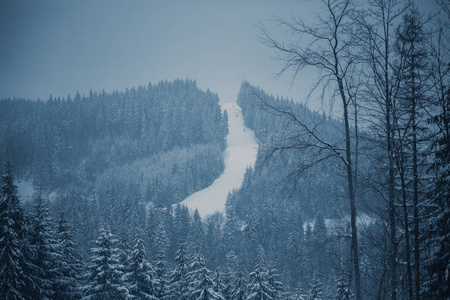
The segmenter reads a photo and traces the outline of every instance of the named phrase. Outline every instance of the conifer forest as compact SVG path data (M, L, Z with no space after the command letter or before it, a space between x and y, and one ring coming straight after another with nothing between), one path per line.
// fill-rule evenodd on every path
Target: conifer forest
M257 46L271 56L272 81L287 80L291 86L308 81L304 96L292 99L252 79L251 72L240 79L233 99L225 99L214 88L203 85L194 68L186 79L166 79L167 72L156 68L148 72L161 73L159 81L122 88L81 91L67 96L29 97L0 95L0 300L37 299L285 300L388 300L450 300L450 1L433 0L432 11L424 11L422 0L316 0L291 3L299 8L282 17L269 10L271 17L252 25ZM164 42L154 42L153 47L161 49L181 67L189 58L189 49L180 46L180 57L172 57ZM12 1L0 0L0 10L13 7ZM261 66L270 60L258 60L256 55L247 59ZM146 1L115 1L129 7ZM187 14L194 12L187 3L179 3ZM301 14L311 4L315 14ZM232 43L232 34L217 39ZM27 76L18 77L22 85L27 85ZM5 22L0 22L0 32L7 32ZM202 43L192 35L188 43ZM0 69L10 65L0 58ZM155 10L159 9L156 1L149 1ZM217 66L207 65L212 75ZM86 53L95 48L84 44ZM215 212L205 213L204 204ZM250 1L258 13L258 2ZM203 202L195 202L202 192ZM220 26L211 24L212 33ZM274 7L286 5L281 0ZM210 7L211 3L194 4Z

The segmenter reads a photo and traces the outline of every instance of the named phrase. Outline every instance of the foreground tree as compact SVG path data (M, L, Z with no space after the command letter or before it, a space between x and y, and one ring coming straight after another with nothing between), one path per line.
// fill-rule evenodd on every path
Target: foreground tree
M81 299L81 274L84 267L82 263L82 259L77 247L73 241L73 235L69 224L65 217L64 212L62 212L58 222L57 233L59 247L58 247L61 254L61 259L58 263L58 267L61 274L59 279L56 283L56 288L55 299Z
M420 178L422 173L423 165L420 161L420 157L425 155L419 150L426 147L421 147L425 138L423 133L426 129L420 125L420 120L423 119L424 111L428 106L425 92L429 89L426 84L429 76L426 74L427 66L426 38L424 28L426 27L422 17L417 8L412 6L403 17L403 20L397 30L397 47L402 62L401 69L401 78L400 105L406 118L404 128L406 138L411 149L412 164L413 204L414 270L414 281L415 299L420 299L420 254L419 227L420 223L419 214L419 206L420 190L424 190ZM407 222L405 225L405 235L409 230ZM412 286L411 276L408 284Z
M176 263L175 268L172 272L170 276L170 283L168 287L168 299L187 299L184 297L188 284L187 277L188 271L187 262L188 264L187 254L185 248L185 244L180 242L178 246L178 249L176 253L175 262Z
M428 276L425 283L425 287L424 296L428 298L442 299L446 299L450 297L450 233L450 163L450 89L447 88L447 92L444 99L441 99L445 105L443 110L440 114L436 116L435 121L439 123L440 132L436 140L436 144L435 161L430 171L434 174L433 189L430 196L433 206L430 210L429 215L430 221L427 228L428 232L426 239L426 244L431 250L431 255L425 265Z
M100 229L100 234L96 242L97 247L93 248L92 249L93 256L91 258L91 263L87 278L88 282L84 289L87 293L83 299L101 300L102 299L129 299L129 293L122 279L123 274L121 270L122 268L119 263L118 254L118 250L116 246L117 241L111 232L108 225L104 224Z
M242 265L240 263L239 265L233 281L232 284L231 293L231 297L230 299L242 300L246 299L246 280L242 269Z
M356 109L355 76L357 58L351 36L352 26L350 15L352 11L352 4L350 0L322 0L323 14L319 19L319 23L310 26L304 23L302 19L295 18L290 22L279 19L275 20L287 29L302 42L287 44L281 43L272 38L266 29L262 26L263 42L279 52L283 66L279 74L280 77L285 71L292 70L295 78L299 71L307 67L315 68L322 75L318 79L316 86L323 85L323 90L331 90L333 96L337 93L342 106L342 115L345 146L335 145L322 139L311 129L292 113L292 111L273 107L277 112L288 116L298 127L303 132L296 137L288 137L289 144L281 147L281 149L303 149L307 147L317 148L323 154L318 158L316 163L332 157L339 159L346 173L347 187L350 207L351 241L356 296L356 300L362 300L361 289L359 263L358 234L356 226L356 185L357 167L354 155L358 152L352 144L351 121L351 105L355 105L355 116L357 116ZM303 137L304 132L308 135L309 140L305 141Z
M124 275L124 279L128 284L128 289L131 295L139 299L158 299L156 296L155 279L156 275L152 265L147 260L144 246L144 242L140 234L138 233L135 238L133 251L131 252L129 264L129 272Z
M436 113L430 121L436 126L436 134L433 145L434 153L434 161L429 171L433 176L432 187L429 196L431 207L427 209L427 218L429 222L424 235L425 244L431 251L430 256L424 264L426 275L424 282L423 297L429 299L445 299L450 298L450 256L449 252L450 246L450 195L450 79L450 2L438 0L438 4L444 14L444 21L437 24L431 46L431 52L433 70L432 74L433 86L433 101Z
M8 160L5 165L5 172L2 177L3 183L1 188L0 211L0 259L1 263L0 274L0 294L5 299L26 299L26 294L27 290L34 287L34 283L28 275L28 273L33 267L31 263L26 256L25 243L26 230L23 212L17 194L17 188L14 184L14 179L11 165Z
M387 204L388 215L387 220L389 236L389 249L384 249L388 253L388 257L390 291L392 300L397 299L398 283L398 272L397 261L398 257L397 214L396 184L395 151L395 136L398 102L401 76L397 76L399 72L395 63L394 40L395 36L394 25L406 10L409 3L405 6L397 0L370 0L370 10L360 10L356 18L358 25L358 34L354 36L360 47L366 66L365 71L365 91L367 99L366 103L368 114L368 119L373 120L371 124L375 134L376 147L383 150L382 154L377 154L379 160L375 160L373 166L378 177L372 179L372 185L380 196Z
M262 268L261 264L261 260L262 259L258 258L254 271L249 274L249 281L247 287L248 294L246 298L248 300L271 300L273 299L272 295L274 294L274 290L270 287L270 283L268 281L266 274Z
M57 292L58 281L64 280L59 265L63 258L60 251L56 233L53 227L53 220L50 218L47 206L40 193L35 200L30 218L30 232L28 236L32 258L33 263L36 267L33 275L37 284L36 288L32 292L33 299L41 299L54 298Z
M206 268L204 256L199 252L199 247L196 247L191 263L189 267L189 272L187 276L189 284L186 292L187 299L212 300L224 300L223 296L218 292L214 290L214 283L209 275L210 271Z

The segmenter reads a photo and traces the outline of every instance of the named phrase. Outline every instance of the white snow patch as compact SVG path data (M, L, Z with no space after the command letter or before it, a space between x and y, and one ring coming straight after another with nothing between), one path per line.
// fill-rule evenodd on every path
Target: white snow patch
M332 218L334 219L326 218L324 219L327 230L332 232L339 229L345 229L347 226L349 229L351 217L347 213L341 218ZM363 228L373 224L375 220L366 213L359 213L357 216L356 222L358 229ZM306 230L308 223L313 231L314 227L315 220L311 220L303 223L303 228L305 232Z
M36 192L36 190L34 187L32 180L20 180L15 183L18 189L18 198L22 201L27 201L33 199L34 196Z
M225 170L210 186L191 195L180 203L192 210L197 209L202 218L218 211L224 211L227 195L234 189L238 189L241 187L245 172L249 166L253 167L256 159L258 145L252 130L245 127L241 109L236 103L226 103L221 105L222 109L228 111L228 116L229 132L227 138L227 147L224 153Z

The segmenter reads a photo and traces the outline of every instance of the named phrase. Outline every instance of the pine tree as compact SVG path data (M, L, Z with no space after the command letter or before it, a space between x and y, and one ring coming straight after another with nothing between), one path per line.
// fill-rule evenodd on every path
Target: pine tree
M243 271L242 265L238 265L238 269L233 282L232 285L231 299L239 300L243 300L246 299L246 280Z
M153 267L150 262L147 261L146 256L143 240L140 233L138 233L135 238L133 251L131 252L129 266L129 272L123 275L124 281L128 283L128 289L130 294L138 299L159 299L156 297L157 293L155 285L155 279L156 275L154 271Z
M155 270L156 274L155 283L156 295L158 299L164 299L167 295L167 286L168 284L166 276L166 257L163 251L162 250L158 252L157 256L157 260L155 266Z
M80 292L81 284L80 275L83 269L81 256L76 246L73 241L73 238L70 226L68 222L65 218L64 212L62 212L58 223L57 234L59 246L59 250L61 254L61 259L58 263L58 267L61 273L61 277L56 282L56 288L55 299L77 299L81 298L81 290Z
M307 300L307 296L304 293L303 289L301 287L301 282L299 282L297 288L295 289L295 293L292 299L293 300Z
M35 200L35 201L31 215L29 240L33 264L37 267L36 271L33 275L37 284L37 288L32 291L32 297L35 299L43 299L54 298L54 294L56 293L56 282L62 275L58 265L61 260L62 262L62 255L59 250L56 234L53 228L53 222L50 218L48 209L40 193Z
M248 294L246 298L248 300L272 300L273 298L272 296L274 292L271 288L267 279L266 273L262 268L261 263L261 259L259 256L257 262L255 266L255 270L249 274L249 281L247 285Z
M123 274L121 271L122 267L119 262L118 255L118 250L116 246L117 241L111 232L108 225L105 224L100 227L100 234L95 243L96 243L97 247L91 249L93 255L91 258L91 264L89 268L87 285L83 288L86 292L84 299L94 300L109 299L129 299L129 293L122 279Z
M213 275L212 280L214 284L213 287L214 291L220 294L222 294L226 287L223 282L222 279L222 277L218 268L217 267Z
M314 272L314 275L312 280L310 284L310 287L308 296L308 300L322 300L322 285L317 272Z
M127 241L126 234L122 233L117 245L118 252L117 253L118 260L121 267L120 271L124 274L129 272L130 251L130 247Z
M187 299L212 300L224 300L223 296L218 292L214 291L214 284L213 280L209 276L210 271L206 268L204 256L199 252L199 247L197 246L193 255L192 262L189 267L188 280L189 283L186 295Z
M348 278L349 276L343 272L341 272L340 276L336 279L336 283L334 293L334 299L339 300L345 300L350 298L351 294L350 288L350 284Z
M223 297L227 300L231 299L232 285L232 275L230 272L229 268L226 268L224 272L222 277L223 277L222 283L223 287L222 293Z
M170 277L169 294L169 298L174 300L179 299L185 299L184 294L186 290L188 285L187 278L188 271L187 262L188 264L187 254L185 248L185 244L180 242L178 246L178 249L176 253L175 261L176 263L175 268L172 272Z
M436 141L436 149L434 161L431 169L434 173L433 189L430 193L430 197L435 208L429 213L431 222L428 226L428 235L425 237L428 248L431 249L431 255L429 259L426 263L426 268L428 277L425 283L425 289L424 296L428 298L443 299L450 298L450 228L450 141L450 90L448 88L443 100L441 98L442 106L442 112L433 119L440 126L440 131Z
M34 283L28 275L29 270L34 268L29 260L26 256L25 243L26 230L24 216L17 194L17 188L14 183L12 168L8 160L5 165L5 174L2 176L3 184L1 188L0 211L0 259L1 263L0 274L0 294L3 299L11 300L16 299L26 299L26 291L34 287Z
M311 256L311 261L314 261L320 273L325 273L328 267L329 267L328 262L329 262L328 257L326 254L327 248L327 230L326 226L325 221L322 214L319 214L316 219L314 223L314 228L312 232L312 244L313 250Z
M276 299L283 299L283 296L284 288L283 284L279 281L276 279L280 276L276 273L277 271L274 266L274 265L273 261L269 266L269 267L266 273L268 285L272 291L271 297L275 300Z
M205 236L204 226L203 224L199 213L196 209L193 216L193 220L191 228L190 228L188 240L191 247L194 248L198 245L200 245L203 243Z
M424 24L422 17L417 7L412 6L408 12L403 16L403 21L397 29L397 49L403 62L402 67L400 98L405 119L401 125L404 129L405 141L400 141L408 145L411 149L404 146L401 152L409 152L412 159L411 166L406 166L412 170L412 180L413 215L413 236L414 262L413 266L414 272L414 284L411 278L409 246L409 240L406 241L407 249L407 281L410 298L412 295L412 288L414 285L415 295L415 299L419 300L421 287L420 278L420 266L421 262L420 253L420 239L419 235L420 229L420 207L419 200L423 184L420 175L423 165L420 161L423 155L422 146L424 138L425 127L420 125L420 121L423 117L425 108L427 106L424 95L429 88L426 84L426 78L429 76L426 71L427 67L426 35L423 30ZM409 231L408 222L405 221L405 231ZM403 182L403 186L407 185Z

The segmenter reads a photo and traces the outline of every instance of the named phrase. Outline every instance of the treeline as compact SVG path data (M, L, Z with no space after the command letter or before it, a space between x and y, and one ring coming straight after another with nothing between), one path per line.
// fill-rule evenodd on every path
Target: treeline
M72 228L63 213L51 213L50 203L38 195L25 212L18 198L10 165L8 161L2 180L0 208L0 259L2 266L0 273L0 295L6 299L187 299L318 299L324 291L317 272L301 274L310 284L303 289L290 292L280 281L280 276L275 267L274 258L282 249L273 248L271 253L266 253L262 247L258 248L254 257L250 251L253 244L246 244L246 240L254 236L250 224L245 225L247 229L242 232L229 203L226 220L221 214L215 214L202 221L198 213L191 214L186 207L178 205L174 210L157 205L150 207L145 219L134 236L115 235L106 221L99 225L100 229L89 245L90 250L85 257L73 237L77 228ZM324 242L327 230L323 218L317 218L313 231L308 224L305 239L298 244L296 236L290 232L288 245L294 249L302 244L305 257L294 256L291 265L294 270L313 270L311 261L306 259L308 250ZM336 283L336 295L345 293L346 285L340 278ZM298 225L293 223L291 229L298 233ZM318 252L316 260L323 259Z

